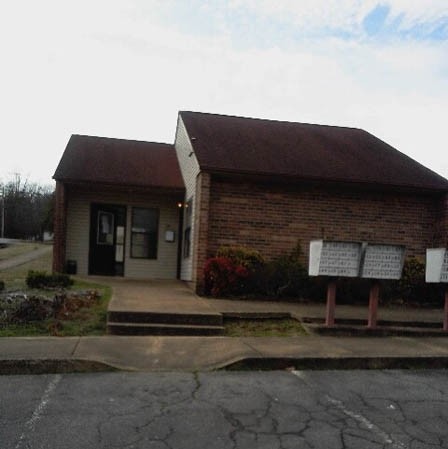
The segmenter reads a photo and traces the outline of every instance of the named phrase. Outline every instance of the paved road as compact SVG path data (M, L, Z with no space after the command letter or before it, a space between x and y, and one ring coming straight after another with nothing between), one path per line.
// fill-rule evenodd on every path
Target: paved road
M281 372L216 372L203 374L179 373L112 373L0 377L0 435L2 449L41 448L87 449L92 448L198 449L231 448L257 449L340 448L375 449L379 448L410 449L448 448L448 377L446 371L285 371Z

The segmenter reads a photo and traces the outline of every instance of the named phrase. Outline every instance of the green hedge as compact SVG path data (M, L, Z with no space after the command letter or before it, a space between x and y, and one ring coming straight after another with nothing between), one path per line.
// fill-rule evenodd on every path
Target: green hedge
M318 302L325 301L328 282L328 277L309 277L306 266L302 263L303 257L299 241L295 248L288 254L283 255L267 262L257 251L240 247L228 247L220 248L215 258L210 259L206 265L205 276L206 293L215 296L226 296L303 299ZM425 265L423 261L415 257L406 259L404 266L401 280L397 281L380 280L380 300L382 304L407 304L440 307L443 301L444 286L440 284L426 284L425 279ZM339 278L337 282L337 302L341 304L367 304L372 280L355 278Z
M28 287L37 289L42 288L65 288L69 287L73 284L73 280L67 275L58 273L50 274L44 271L36 271L30 270L27 275L26 282Z

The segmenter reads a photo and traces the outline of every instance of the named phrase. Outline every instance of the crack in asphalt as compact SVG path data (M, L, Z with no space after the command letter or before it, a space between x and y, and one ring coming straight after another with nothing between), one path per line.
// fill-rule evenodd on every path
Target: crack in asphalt
M87 396L79 412L90 429L90 442L96 445L87 447L139 449L147 448L170 449L205 447L212 449L243 449L256 448L285 449L330 447L336 449L368 448L373 449L413 449L448 448L448 435L444 429L448 428L448 392L445 381L431 387L431 376L419 384L418 376L406 375L402 378L392 373L380 372L377 384L369 384L367 374L352 377L353 383L341 384L342 374L327 372L316 375L312 372L295 371L272 373L200 373L178 374L172 379L170 374L151 375L147 378L133 374L123 374L109 388L98 404ZM42 394L17 443L12 449L48 447L44 445L33 446L33 435L57 419L67 404L71 404L71 410L76 410L76 402L71 403L82 393L83 385L92 388L86 378L73 376L79 383L77 388L69 389L68 382L64 382L65 390L57 389L57 398L63 400L64 407L55 407L55 390L62 376L58 375L49 379ZM400 391L400 382L411 390ZM389 385L389 393L382 389ZM78 429L83 429L78 421Z

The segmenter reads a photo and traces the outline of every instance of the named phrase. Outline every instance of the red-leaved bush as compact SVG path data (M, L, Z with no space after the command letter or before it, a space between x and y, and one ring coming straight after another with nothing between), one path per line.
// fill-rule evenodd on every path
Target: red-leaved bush
M213 296L228 295L234 294L239 292L244 284L244 280L249 276L249 270L245 267L236 263L228 257L220 256L208 259L204 268L204 273L205 293Z

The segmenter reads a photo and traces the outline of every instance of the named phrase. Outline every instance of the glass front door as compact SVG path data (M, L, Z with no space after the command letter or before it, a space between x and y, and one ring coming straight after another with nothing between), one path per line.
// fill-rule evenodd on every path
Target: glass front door
M97 275L124 276L124 263L126 219L126 207L122 206L106 204L91 204L90 234L89 265L89 274Z

